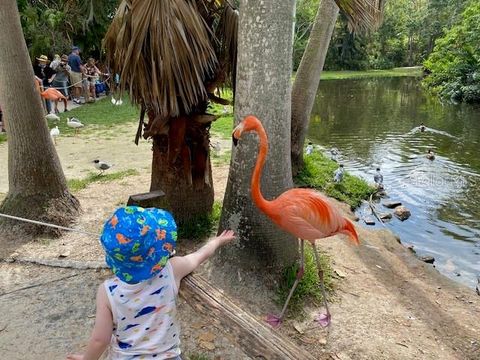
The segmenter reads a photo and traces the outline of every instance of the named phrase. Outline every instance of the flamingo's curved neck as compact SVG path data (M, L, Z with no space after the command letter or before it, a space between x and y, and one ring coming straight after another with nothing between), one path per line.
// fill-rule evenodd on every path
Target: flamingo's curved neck
M260 186L261 180L262 171L266 160L266 156L268 151L268 142L266 133L264 129L260 123L254 130L257 134L259 138L259 150L255 167L253 173L251 183L251 187L252 197L254 202L261 211L267 212L269 200L268 202L262 195Z

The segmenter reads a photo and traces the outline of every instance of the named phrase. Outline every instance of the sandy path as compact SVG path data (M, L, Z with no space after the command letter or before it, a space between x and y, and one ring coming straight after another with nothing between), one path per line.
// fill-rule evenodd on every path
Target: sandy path
M319 247L332 256L333 266L337 273L334 284L336 291L331 307L333 322L328 331L312 327L311 316L303 322L288 320L279 331L290 336L320 359L480 359L480 298L473 291L442 276L430 266L419 261L387 231L374 231L359 227L362 246L354 247L338 236L319 243ZM104 272L63 270L31 265L0 263L0 358L10 360L63 359L66 352L80 350L86 341L93 322L95 289L108 273ZM149 156L145 156L149 145L144 142L138 149L132 142L133 124L124 127L125 132L111 129L117 136L101 135L107 139L100 144L90 133L74 140L70 138L61 139L58 148L67 177L83 177L91 168L89 161L91 157L98 156L115 163L117 170L135 168L141 173L113 183L94 183L76 194L84 210L77 223L78 227L99 233L103 221L113 209L126 201L129 194L147 191L149 184ZM208 320L198 316L192 308L180 300L179 308L183 331L183 348L188 353L206 353L210 359L247 359L225 330L214 328ZM57 240L40 239L34 241L0 246L0 258L6 258L15 253L28 257L55 259L60 255L77 260L102 260L103 254L97 239L73 234L68 234ZM276 285L272 282L266 284L243 275L229 274L223 277L215 276L215 271L208 265L199 270L245 309L259 318L278 307L273 301ZM228 168L224 166L214 169L213 173L217 199L221 199L226 183ZM41 284L73 274L73 277L5 295L1 294L35 284ZM214 340L206 345L199 340L213 335ZM0 145L0 160L4 155L5 145ZM319 309L309 309L308 314L313 314ZM4 181L4 173L0 173L0 181ZM182 245L192 248L191 242Z

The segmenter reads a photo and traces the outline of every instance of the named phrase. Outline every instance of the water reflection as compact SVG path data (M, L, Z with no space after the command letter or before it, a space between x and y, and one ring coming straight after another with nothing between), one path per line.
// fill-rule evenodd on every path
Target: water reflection
M476 285L476 276L480 274L480 162L478 147L480 142L480 108L463 105L457 106L442 104L436 99L425 95L416 79L411 78L325 81L321 83L312 116L309 132L310 139L328 148L337 147L341 153L337 157L349 171L372 182L376 167L381 166L385 185L391 198L402 201L412 212L412 217L404 223L394 220L387 226L401 236L403 242L414 244L419 254L432 254L436 259L436 267L445 274L472 287ZM431 131L423 132L411 131L423 122ZM433 162L424 156L429 148L437 155Z

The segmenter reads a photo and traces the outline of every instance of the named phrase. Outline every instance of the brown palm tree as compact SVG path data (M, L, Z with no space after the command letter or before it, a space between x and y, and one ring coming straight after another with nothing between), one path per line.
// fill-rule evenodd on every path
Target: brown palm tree
M142 108L136 142L140 136L153 139L153 154L151 191L160 190L165 192L165 202L159 204L172 210L179 222L211 211L213 203L213 187L209 151L209 128L216 117L208 113L209 100L226 104L230 103L214 94L215 89L227 83L234 84L236 52L237 12L227 0L188 0L146 1L124 0L120 5L104 40L108 60L113 71L119 74L121 91L128 91L132 101ZM145 113L149 120L144 122Z

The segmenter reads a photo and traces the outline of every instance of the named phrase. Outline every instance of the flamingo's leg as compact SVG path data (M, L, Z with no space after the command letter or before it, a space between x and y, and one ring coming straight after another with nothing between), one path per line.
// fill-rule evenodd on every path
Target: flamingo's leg
M273 327L278 327L281 323L285 314L287 308L291 298L297 286L304 274L304 240L300 238L300 265L296 277L295 281L288 295L281 312L280 315L273 315L271 314L267 316L267 322Z
M320 259L318 252L316 248L315 243L311 243L313 248L316 261L319 279L324 305L326 312L325 314L319 314L319 315L316 320L320 323L321 326L326 327L330 324L331 320L331 316L329 310L327 300L324 284L324 274L321 266Z

